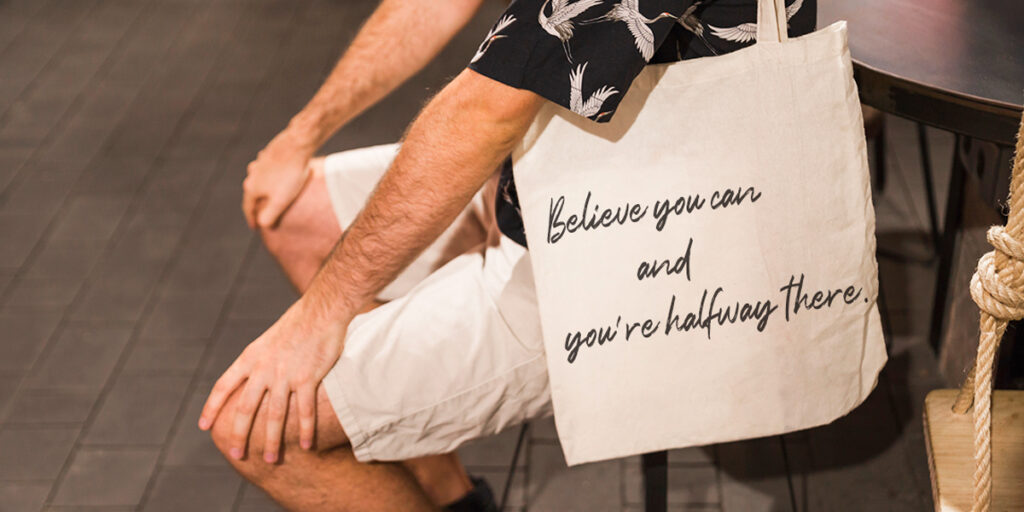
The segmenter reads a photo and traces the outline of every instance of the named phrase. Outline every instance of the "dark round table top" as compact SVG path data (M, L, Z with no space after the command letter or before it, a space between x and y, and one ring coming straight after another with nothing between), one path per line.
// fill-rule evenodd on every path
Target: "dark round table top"
M1010 145L1014 140L1024 101L1024 0L818 0L818 26L823 27L842 18L848 21L850 47L863 102L887 112L967 135Z

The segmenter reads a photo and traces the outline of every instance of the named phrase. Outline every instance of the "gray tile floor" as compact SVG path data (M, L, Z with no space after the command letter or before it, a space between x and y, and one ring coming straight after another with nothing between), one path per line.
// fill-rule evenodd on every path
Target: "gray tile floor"
M375 1L367 0L0 0L0 511L71 510L276 510L267 497L234 474L194 424L212 381L295 297L238 213L244 165L309 97ZM930 493L919 417L924 392L939 385L933 356L924 340L933 275L930 264L882 259L882 277L894 330L892 358L875 393L856 411L832 425L792 435L671 452L669 500L674 510L781 511L930 510ZM550 420L534 423L511 489L511 508L539 511L643 509L638 457L566 469ZM330 143L331 151L393 141L426 98L462 67L502 5L493 1L439 59L395 95L354 122ZM891 250L923 252L924 203L911 125L890 120L890 185L876 198L880 245ZM469 468L501 489L518 430L465 446L461 453ZM933 132L935 160L942 171L950 137Z

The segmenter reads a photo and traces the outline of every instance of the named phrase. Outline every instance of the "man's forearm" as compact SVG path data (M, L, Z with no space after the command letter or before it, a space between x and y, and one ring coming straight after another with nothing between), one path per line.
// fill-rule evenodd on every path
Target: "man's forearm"
M467 70L462 73L430 102L410 128L399 153L363 209L325 263L302 299L318 317L326 319L349 318L361 309L449 225L491 175L525 132L543 101L534 93L509 87Z
M426 65L470 19L482 0L383 0L361 29L325 82L304 109L292 119L287 130L297 141L315 151L345 123L381 99Z

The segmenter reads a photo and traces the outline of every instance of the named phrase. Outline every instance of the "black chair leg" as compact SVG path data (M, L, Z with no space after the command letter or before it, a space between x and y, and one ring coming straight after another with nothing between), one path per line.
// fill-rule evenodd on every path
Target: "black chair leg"
M925 126L920 123L917 124L919 148L921 164L924 181L933 248L937 253L940 249L940 232L938 224L936 201L934 194L934 189L932 171L928 140Z
M645 493L645 512L667 512L667 451L659 451L642 455L642 471Z
M885 188L886 182L887 167L886 156L886 131L883 118L882 123L874 140L875 172L874 176L875 188L878 192L882 192Z
M521 428L511 461L510 466L503 491L499 503L499 510L504 510L506 506L512 482L517 466L518 459L528 431L529 423L524 423Z
M887 354L891 354L893 338L891 319L886 303L882 279L879 279L876 303L879 312L885 346Z
M943 229L941 234L939 252L939 261L936 279L936 287L929 336L929 340L933 348L937 352L940 346L949 286L954 256L955 245L962 219L963 201L963 192L966 176L966 170L961 159L959 150L963 136L957 135L955 139L953 161Z

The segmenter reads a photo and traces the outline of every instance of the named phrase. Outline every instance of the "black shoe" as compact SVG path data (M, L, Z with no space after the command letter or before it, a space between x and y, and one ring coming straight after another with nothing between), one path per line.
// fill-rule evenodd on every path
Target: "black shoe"
M455 502L445 507L445 510L449 512L498 512L498 507L491 489L487 482L481 478L470 477L473 487L468 493Z

